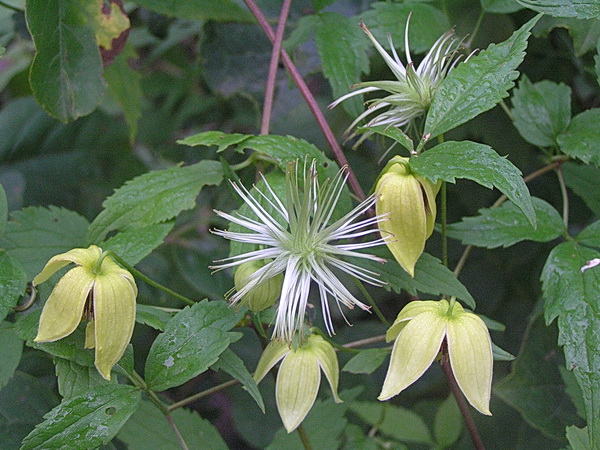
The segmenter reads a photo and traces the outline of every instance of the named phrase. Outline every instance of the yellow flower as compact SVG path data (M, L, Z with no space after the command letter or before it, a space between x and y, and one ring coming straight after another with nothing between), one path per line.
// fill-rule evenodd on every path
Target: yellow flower
M254 285L243 297L242 301L252 312L256 313L268 308L273 305L277 301L281 294L284 278L282 273ZM235 286L235 290L239 292L249 283L253 281L259 269L272 261L270 260L255 260L242 263L237 269L234 276Z
M337 394L339 374L339 368L337 358L333 347L319 335L312 334L301 347L295 350L285 341L274 340L267 346L260 359L254 377L257 383L261 381L270 369L278 362L283 359L277 375L276 386L276 401L278 410L286 430L290 433L300 425L314 404L319 388L321 377L320 371L323 371L330 385L335 403L343 402Z
M446 339L450 364L458 385L471 405L483 414L490 415L489 406L491 390L493 356L490 336L486 325L477 315L464 309L458 302L442 300L440 301L413 301L404 307L386 334L387 342L395 340L388 370L379 400L386 400L398 394L420 378L436 357L444 339Z
M134 328L137 290L133 276L126 270L120 267L111 257L106 255L99 247L93 245L86 249L77 248L51 258L40 273L33 280L33 285L38 285L46 281L57 271L70 263L78 265L68 271L59 281L50 295L43 309L35 342L51 342L64 338L74 331L82 319L89 320L86 330L85 348L95 348L95 364L99 372L105 379L109 380L112 367L118 362L130 340Z
M393 234L393 239L386 240L386 244L399 264L413 277L415 265L423 251L426 241L432 234L434 227L436 215L436 205L435 198L441 184L435 184L412 173L407 158L396 156L391 159L383 170L376 186L376 191L379 196L376 205L376 216L387 215L389 219L378 223L379 228L384 236Z

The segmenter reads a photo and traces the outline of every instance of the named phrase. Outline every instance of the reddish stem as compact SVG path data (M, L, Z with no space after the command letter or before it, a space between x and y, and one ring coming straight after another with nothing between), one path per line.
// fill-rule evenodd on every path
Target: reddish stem
M273 103L275 84L277 71L285 26L289 13L291 4L291 0L284 0L280 14L272 51L267 80L260 134L269 134L270 121Z
M365 195L354 173L350 167L346 158L330 127L308 87L302 78L287 52L281 49L281 57L283 62L291 77L303 96L308 106L318 123L334 153L336 160L340 166L347 166L348 174L348 182L357 197L361 200L365 199ZM273 42L275 41L275 34L272 29L263 13L253 0L244 0L249 9L254 16L269 39Z

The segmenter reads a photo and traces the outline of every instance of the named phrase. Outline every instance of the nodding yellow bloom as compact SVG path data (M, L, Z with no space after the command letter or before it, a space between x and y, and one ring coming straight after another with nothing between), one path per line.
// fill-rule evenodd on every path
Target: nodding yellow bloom
M426 240L430 237L433 231L436 217L436 205L435 198L441 184L435 184L412 173L407 158L396 156L390 160L382 172L376 186L376 191L379 196L376 205L376 215L387 215L388 220L379 222L378 226L383 235L392 235L393 239L386 240L386 244L399 264L413 277L415 265L424 250Z
M339 368L337 358L333 347L319 335L312 334L299 348L293 349L287 342L274 340L266 347L259 361L254 377L259 383L273 366L283 359L277 375L276 386L276 401L279 414L288 433L296 429L303 421L315 402L320 384L322 370L328 381L336 404L342 402L337 393L339 376Z
M483 320L473 313L464 309L458 302L442 300L440 301L413 301L404 307L386 334L387 342L395 340L388 370L379 399L384 401L398 394L420 378L439 353L442 342L446 339L449 359L452 370L458 384L469 403L482 414L490 415L489 406L491 391L493 357L491 341L488 329Z
M61 268L71 263L77 264L61 278L50 295L43 309L35 342L52 342L64 338L73 332L84 318L89 321L86 330L85 348L95 348L95 364L99 372L105 379L109 380L112 367L119 361L132 336L135 319L137 289L133 276L120 266L97 246L93 245L86 249L78 248L52 257L33 281L34 286L43 283Z

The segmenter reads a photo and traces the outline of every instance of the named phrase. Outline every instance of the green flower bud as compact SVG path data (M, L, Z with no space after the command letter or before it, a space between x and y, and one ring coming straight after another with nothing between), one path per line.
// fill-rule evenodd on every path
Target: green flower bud
M435 198L439 190L439 186L412 173L407 158L396 156L386 165L376 185L376 191L379 196L376 205L376 215L388 214L388 220L379 222L378 226L383 235L393 235L393 239L388 240L386 244L397 261L413 277L416 262L422 253L427 239L433 232L436 214L436 207Z
M257 313L273 305L278 299L281 293L283 282L283 272L260 283L245 293L242 300L248 307L251 311ZM260 261L250 261L242 264L237 268L234 278L235 287L238 292L242 290L250 280L253 275L266 264L271 260L262 260Z

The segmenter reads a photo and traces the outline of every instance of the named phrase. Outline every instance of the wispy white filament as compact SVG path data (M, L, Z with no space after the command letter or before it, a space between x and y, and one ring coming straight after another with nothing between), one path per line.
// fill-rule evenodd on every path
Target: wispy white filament
M256 216L257 220L237 213L230 214L215 210L217 215L248 230L248 232L236 232L215 229L214 233L232 241L255 244L259 249L221 260L213 268L222 269L257 260L271 260L249 277L246 285L230 297L231 302L236 303L257 285L283 272L284 278L275 324L273 338L291 342L296 331L302 329L310 288L313 281L317 284L326 328L331 335L334 331L329 308L329 299L333 298L338 306L342 304L351 309L356 305L363 310L369 310L368 306L359 301L343 284L331 269L338 269L364 282L374 285L382 285L377 274L341 258L360 258L384 262L380 257L355 251L383 244L390 236L368 241L352 242L351 240L379 232L374 226L385 218L380 216L356 220L375 204L376 196L370 196L341 218L330 223L347 179L347 170L343 169L332 179L321 184L318 180L315 160L309 166L305 166L300 180L297 161L288 165L286 173L286 198L280 199L263 176L264 190L255 189L272 209L273 213L268 212L254 196L241 184L232 183L235 190Z

